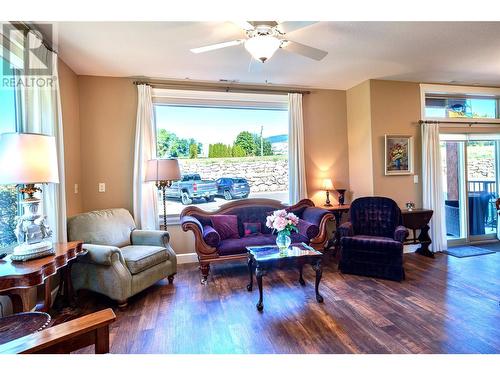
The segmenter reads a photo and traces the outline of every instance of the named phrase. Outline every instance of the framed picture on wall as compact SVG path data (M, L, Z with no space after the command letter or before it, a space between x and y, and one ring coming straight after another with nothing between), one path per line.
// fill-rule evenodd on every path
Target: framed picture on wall
M406 175L413 174L413 137L406 135L389 135L385 134L385 175Z

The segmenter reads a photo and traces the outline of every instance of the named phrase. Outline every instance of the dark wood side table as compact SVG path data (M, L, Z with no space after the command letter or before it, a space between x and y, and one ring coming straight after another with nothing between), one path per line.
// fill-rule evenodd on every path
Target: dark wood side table
M73 290L71 280L71 266L76 257L84 252L81 241L75 241L66 243L54 243L55 254L41 258L31 260L24 262L15 262L11 260L9 255L0 260L0 294L9 296L12 301L14 313L29 311L28 290L32 287L45 284L44 303L42 307L42 311L48 311L51 305L51 292L49 283L44 281L61 269L62 290L66 299L73 298Z
M416 244L420 243L422 245L414 252L429 257L434 257L434 253L429 250L429 246L432 242L432 241L428 233L430 228L428 224L433 214L433 210L425 209L415 209L411 210L401 210L403 225L412 231L413 237L404 242L407 244ZM416 230L421 230L417 238L416 234Z
M265 246L251 246L247 247L248 255L249 283L247 287L248 292L253 290L253 270L255 266L255 273L259 290L259 300L256 306L258 311L263 311L263 290L262 277L272 268L298 268L299 272L299 282L303 287L305 283L302 272L304 264L310 264L316 273L315 286L316 301L322 304L323 298L319 292L319 285L322 275L322 262L323 254L309 246L297 243L292 245L284 253L280 253L278 247L269 245Z
M19 313L0 318L0 345L28 335L42 330L51 324L51 317L47 313L41 312L28 312L24 313Z
M329 211L334 215L335 221L335 230L333 238L333 245L337 254L338 254L340 246L340 235L338 229L342 222L342 218L344 214L348 213L350 209L350 204L345 204L341 205L323 206L320 207Z

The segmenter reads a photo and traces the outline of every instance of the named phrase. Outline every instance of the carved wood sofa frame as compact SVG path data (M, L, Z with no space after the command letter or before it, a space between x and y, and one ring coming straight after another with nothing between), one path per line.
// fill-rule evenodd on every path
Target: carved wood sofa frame
M195 206L187 206L180 214L181 219L188 216L204 216L209 217L213 215L217 215L226 214L234 209L255 206L267 206L276 210L283 209L296 210L302 208L315 207L314 202L308 199L303 199L293 206L288 206L276 200L263 198L250 198L229 202L223 205L217 211L205 211ZM202 232L197 224L188 221L182 223L182 229L186 232L191 230L194 234L195 238L195 248L199 262L199 268L202 276L201 283L206 285L210 269L210 264L214 263L237 260L247 260L247 253L231 255L219 255L217 248L210 246L204 241ZM334 220L333 214L327 212L322 218L319 225L319 234L310 240L310 246L319 251L324 251L329 239L328 237L327 222Z

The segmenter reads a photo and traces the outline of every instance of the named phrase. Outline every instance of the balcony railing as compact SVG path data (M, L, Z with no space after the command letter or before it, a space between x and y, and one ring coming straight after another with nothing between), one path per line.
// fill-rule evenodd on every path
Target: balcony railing
M496 185L496 181L486 180L481 180L477 181L468 181L468 188L469 192L487 192L491 194L488 206L488 210L487 214L485 218L485 227L489 228L492 230L496 230L498 216L496 210L495 202L498 197L497 189Z

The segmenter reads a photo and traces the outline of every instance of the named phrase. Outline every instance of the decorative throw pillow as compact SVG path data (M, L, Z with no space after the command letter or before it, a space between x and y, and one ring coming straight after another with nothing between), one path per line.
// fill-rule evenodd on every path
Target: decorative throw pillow
M236 215L212 215L211 217L212 227L217 231L220 236L221 240L230 239L236 239L240 238L238 231L238 220Z
M244 236L250 236L257 235L261 233L261 223L259 222L251 222L249 223L245 222L244 224L243 222L244 230Z
M309 240L315 237L319 234L319 227L315 224L306 221L302 219L299 219L298 226L297 225L300 234L305 235Z
M206 243L210 246L217 247L219 244L221 239L219 234L212 226L206 225L204 226L203 227L203 238L205 242Z

